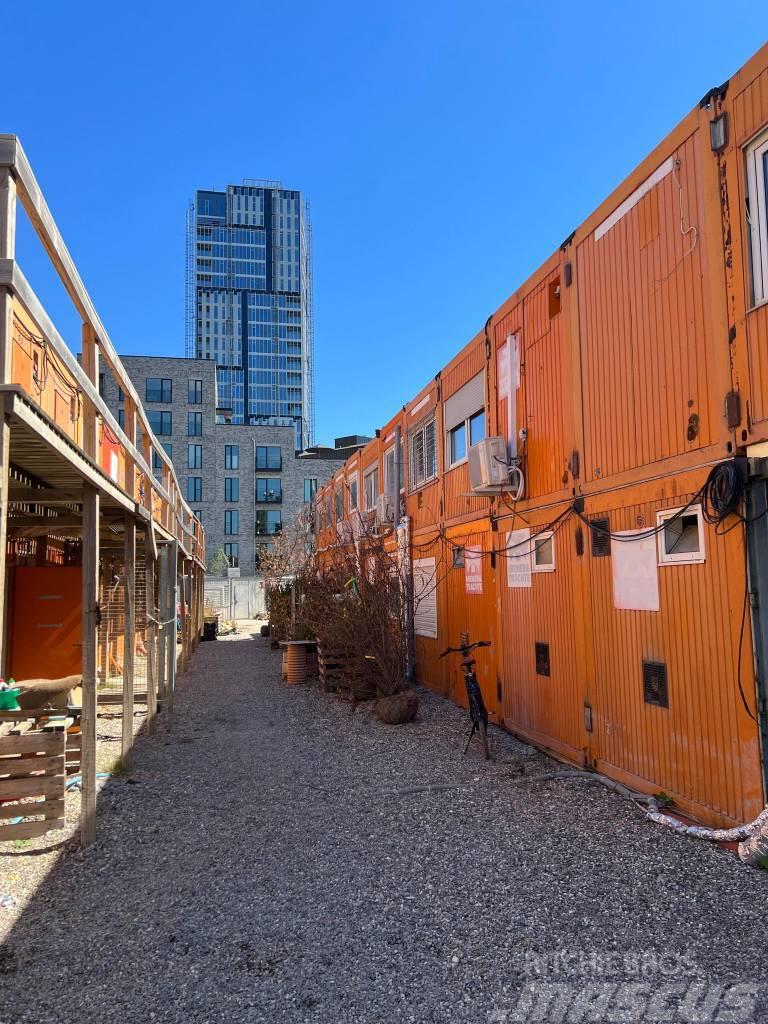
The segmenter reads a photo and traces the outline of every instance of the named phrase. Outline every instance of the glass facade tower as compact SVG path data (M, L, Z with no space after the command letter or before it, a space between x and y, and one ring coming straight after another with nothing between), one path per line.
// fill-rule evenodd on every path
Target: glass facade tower
M294 425L297 450L313 444L313 396L311 230L308 205L303 203L300 192L283 188L279 182L245 180L242 185L228 185L225 191L197 190L187 212L185 355L216 362L219 422L241 424Z

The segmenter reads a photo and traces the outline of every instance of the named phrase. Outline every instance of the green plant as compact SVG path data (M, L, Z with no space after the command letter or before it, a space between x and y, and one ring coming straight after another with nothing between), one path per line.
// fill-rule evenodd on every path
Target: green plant
M31 844L31 840L27 838L16 839L13 843L14 849L20 850L25 849Z
M660 808L668 808L674 805L674 799L665 792L661 791L653 795Z
M220 576L225 575L229 567L229 561L223 549L219 548L215 553L209 562L208 567L208 573L213 576Z

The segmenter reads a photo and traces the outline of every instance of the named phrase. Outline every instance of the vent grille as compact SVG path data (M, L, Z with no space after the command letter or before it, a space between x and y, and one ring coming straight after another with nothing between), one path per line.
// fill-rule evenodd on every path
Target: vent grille
M594 519L591 521L594 527L590 529L591 537L591 552L594 557L608 557L611 553L611 537L607 535L610 530L610 519L607 517Z
M536 674L542 676L549 677L551 673L550 670L550 649L548 643L540 642L535 642Z
M643 691L645 703L667 708L669 708L667 667L664 663L649 661L643 661Z

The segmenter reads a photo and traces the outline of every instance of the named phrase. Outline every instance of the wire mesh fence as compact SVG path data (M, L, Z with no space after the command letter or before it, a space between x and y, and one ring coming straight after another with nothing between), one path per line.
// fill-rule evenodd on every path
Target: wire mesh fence
M134 692L138 695L146 694L147 687L147 633L146 562L143 544L137 544L135 566L134 603L135 626L133 638L125 638L125 561L122 552L105 552L102 557L100 572L99 593L100 620L97 651L98 689L100 694L109 695L122 693L124 680L125 642L132 642L134 650ZM157 592L155 592L155 609L157 606Z

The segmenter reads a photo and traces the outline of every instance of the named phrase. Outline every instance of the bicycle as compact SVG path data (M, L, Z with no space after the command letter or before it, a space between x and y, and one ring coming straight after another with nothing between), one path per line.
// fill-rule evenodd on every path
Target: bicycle
M449 647L440 654L441 658L451 653L460 653L462 657L461 666L464 676L472 728L463 753L466 755L473 736L478 733L482 743L485 760L490 759L487 729L488 719L488 714L474 668L476 663L475 659L470 657L470 652L477 648L491 646L491 641L476 641L470 645L468 634L461 634L461 645L457 648Z

